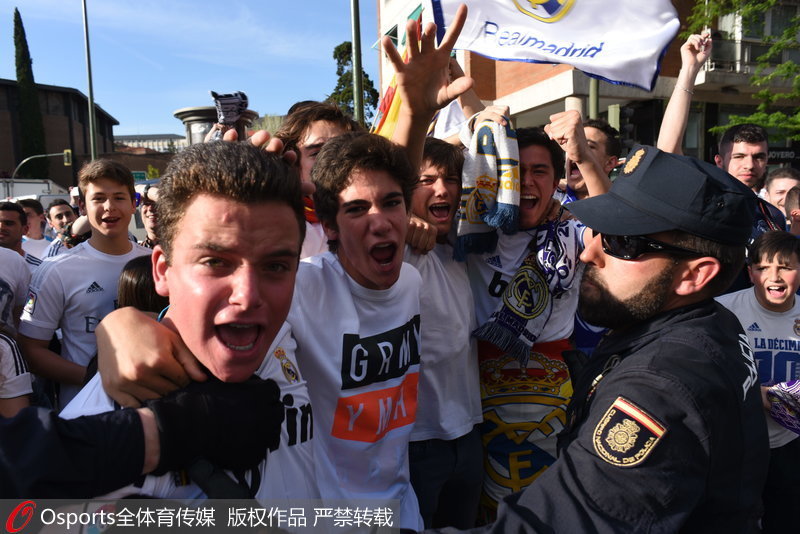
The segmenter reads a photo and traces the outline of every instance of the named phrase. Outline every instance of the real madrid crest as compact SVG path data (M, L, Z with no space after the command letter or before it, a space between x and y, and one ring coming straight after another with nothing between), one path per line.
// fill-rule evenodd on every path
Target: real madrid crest
M282 370L285 378L291 384L299 381L299 374L294 364L286 355L285 351L281 347L277 347L272 355L280 361Z
M795 335L800 337L800 318L798 318L794 320L793 331Z
M667 430L665 426L630 401L620 396L605 413L595 428L593 436L593 443L596 453L605 461L613 465L624 467L634 466L644 461L646 457L650 454Z

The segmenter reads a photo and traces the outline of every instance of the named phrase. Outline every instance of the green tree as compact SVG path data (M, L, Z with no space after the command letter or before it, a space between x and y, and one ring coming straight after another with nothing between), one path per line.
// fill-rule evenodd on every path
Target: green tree
M148 179L152 179L159 178L160 176L160 170L150 164L148 164L146 175L147 180Z
M338 79L333 92L327 97L327 101L336 104L351 115L354 115L354 105L352 59L352 45L350 41L345 41L334 48L333 56L337 66L336 72ZM364 117L367 122L373 117L379 98L379 94L369 76L362 70L362 80L364 111Z
M19 99L19 108L21 160L27 157L46 153L45 136L38 92L34 79L31 59L24 28L19 11L15 7L14 16L14 35L16 63L16 71ZM20 171L20 175L37 178L47 178L49 174L49 163L47 158L40 158L27 163Z
M800 67L792 60L783 61L783 52L788 49L797 49L800 29L800 17L796 11L794 16L782 21L786 25L780 35L764 35L763 42L769 47L765 53L756 58L757 66L750 81L756 87L761 88L752 96L759 101L756 112L746 116L734 115L730 116L730 125L748 122L758 124L769 129L782 139L800 140L800 110L787 111L788 101L800 99ZM688 20L688 28L686 34L697 33L706 27L714 27L720 16L737 13L742 17L744 27L756 27L760 22L763 35L763 20L767 11L784 3L779 0L696 0L692 13ZM728 125L712 128L712 132L719 133L725 130Z

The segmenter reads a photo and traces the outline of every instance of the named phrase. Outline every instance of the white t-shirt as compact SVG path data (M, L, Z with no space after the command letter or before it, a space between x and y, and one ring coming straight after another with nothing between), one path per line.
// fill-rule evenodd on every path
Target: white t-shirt
M42 261L39 257L35 256L34 255L23 250L24 253L23 258L27 265L31 274L33 274L38 268L41 265Z
M415 425L411 435L411 442L431 439L452 440L465 435L482 420L478 371L477 345L471 334L475 327L474 305L465 263L453 260L453 247L447 244L437 244L429 254L414 254L407 246L404 259L418 270L422 279L422 289L420 294L421 338L422 347L418 402L423 409L418 411Z
M40 239L32 239L26 236L23 236L22 243L22 249L38 258L45 258L45 252L53 238L43 237Z
M32 393L32 383L31 378L26 361L22 356L17 345L13 339L1 333L0 334L0 399L6 399L13 398Z
M783 313L770 311L762 307L757 301L754 288L746 289L717 297L716 300L733 312L739 320L748 337L758 367L759 379L762 384L768 384L800 379L800 299L796 298L793 308ZM775 422L771 417L767 417L767 426L770 442L770 448L775 448L785 445L799 436Z
M398 281L388 290L369 290L359 285L346 274L335 255L329 252L301 261L292 304L288 319L297 343L297 359L307 380L314 410L317 479L323 499L340 499L355 503L359 499L400 500L399 527L417 530L423 529L416 498L410 484L407 448L410 435L416 416L419 369L419 307L420 275L412 266L403 263Z
M504 290L530 252L528 246L536 234L535 230L530 230L508 235L498 232L498 243L494 252L477 255L473 254L468 255L467 260L470 281L475 302L477 324L482 326L498 307ZM585 226L574 220L568 220L560 226L561 230L556 234L566 248L568 241L578 240L577 252L572 260L572 269L562 277L570 284L570 289L560 296L554 299L552 313L536 342L546 342L568 338L572 333L578 298L579 284L583 270L583 264L579 262L578 255L582 249L582 237Z
M136 256L148 255L153 251L133 243L130 252L120 255L111 255L98 251L87 241L60 255L46 259L33 275L20 326L20 333L33 339L48 341L59 327L62 332L62 358L85 367L96 353L95 328L102 318L115 309L119 276L125 264ZM62 384L60 393L61 407L65 406L79 390L80 386Z
M278 384L286 410L281 432L281 440L278 448L268 452L265 460L259 465L260 481L254 497L264 505L275 500L298 500L319 499L319 494L314 474L313 425L313 416L306 383L299 371L294 352L296 345L290 334L289 324L284 324L256 373L260 378L271 378ZM200 488L188 479L181 484L183 478L171 473L160 476L146 476L140 483L124 487L103 497L116 498L137 494L160 498L185 499L200 499L206 497ZM62 418L67 419L107 412L115 409L114 401L103 391L100 375L96 374L92 379L60 414ZM252 484L252 473L247 473L247 482Z
M16 331L14 309L24 305L31 277L31 273L24 259L15 251L0 246L0 330L15 336Z
M327 242L327 238L325 234L321 223L311 223L306 220L306 232L301 251L301 259L309 257L329 251L329 249Z

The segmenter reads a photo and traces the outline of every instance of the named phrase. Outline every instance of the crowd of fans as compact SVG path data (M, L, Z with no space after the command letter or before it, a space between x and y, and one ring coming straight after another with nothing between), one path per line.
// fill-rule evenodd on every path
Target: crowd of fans
M544 127L513 129L508 107L477 109L471 83L448 56L460 26L458 17L438 47L428 30L407 63L388 45L403 103L393 141L368 133L331 103L304 102L294 106L273 138L261 131L243 143L234 137L190 147L173 158L160 184L141 188L124 165L100 158L79 171L80 206L57 200L45 208L35 200L0 203L0 313L0 416L13 418L31 405L54 409L66 420L138 406L198 383L269 381L282 408L268 423L280 433L258 461L239 466L224 450L200 451L207 458L227 457L202 474L194 457L168 463L141 469L141 458L117 458L130 477L70 488L60 467L44 463L24 477L60 480L61 496L295 499L398 500L397 525L405 529L442 528L537 531L789 531L800 492L800 439L772 416L771 386L795 381L800 373L800 275L800 171L786 167L768 171L767 131L753 124L731 126L721 138L714 165L679 155L695 77L713 46L708 36L692 36L682 47L683 66L655 148L640 146L623 155L618 132L603 120L583 120L578 111L557 112ZM469 110L459 135L443 140L424 136L435 112L447 104ZM147 234L142 243L133 242L127 229L138 203ZM223 426L193 419L213 433ZM19 485L49 494L48 485Z

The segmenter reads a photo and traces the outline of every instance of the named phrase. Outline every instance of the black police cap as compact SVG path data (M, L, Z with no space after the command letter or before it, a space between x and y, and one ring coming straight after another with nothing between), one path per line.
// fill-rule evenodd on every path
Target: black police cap
M621 172L608 193L567 204L567 208L577 219L598 232L616 235L645 235L672 230L679 230L723 244L734 245L746 245L751 234L757 197L746 186L718 167L691 157L666 153L652 146L636 145L631 151Z

